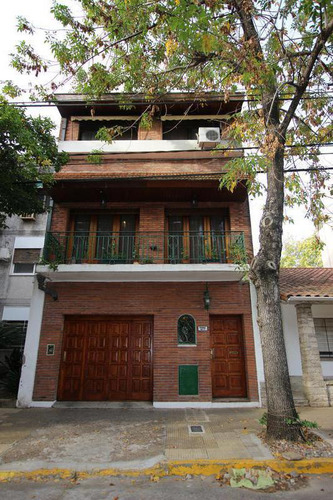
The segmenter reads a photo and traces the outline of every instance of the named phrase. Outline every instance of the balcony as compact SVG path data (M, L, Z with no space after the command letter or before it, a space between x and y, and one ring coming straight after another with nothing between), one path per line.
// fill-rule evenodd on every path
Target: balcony
M42 263L38 265L37 271L48 277L52 276L52 281L213 281L238 281L241 276L240 265L245 262L246 255L245 251L244 236L242 232L203 232L183 232L175 233L153 232L148 233L136 232L103 233L67 232L62 233L48 232L46 236Z

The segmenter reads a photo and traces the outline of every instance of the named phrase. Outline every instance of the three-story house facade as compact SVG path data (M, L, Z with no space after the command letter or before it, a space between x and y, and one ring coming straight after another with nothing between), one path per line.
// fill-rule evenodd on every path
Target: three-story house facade
M95 102L87 102L84 96L69 94L57 95L57 105L62 117L59 148L69 153L70 161L56 175L51 193L54 203L50 226L45 238L43 261L37 267L37 277L31 309L18 402L19 406L52 406L55 401L150 401L157 407L258 405L257 363L252 322L250 286L242 280L243 272L240 261L252 253L251 233L247 189L240 181L232 192L218 186L228 160L243 153L236 147L212 151L226 134L234 114L242 107L242 96L234 96L226 103L222 96L209 94L200 96L172 93L152 104L140 95L126 97L126 103L119 100L119 95L107 95ZM111 130L112 142L101 142L97 133L103 127Z

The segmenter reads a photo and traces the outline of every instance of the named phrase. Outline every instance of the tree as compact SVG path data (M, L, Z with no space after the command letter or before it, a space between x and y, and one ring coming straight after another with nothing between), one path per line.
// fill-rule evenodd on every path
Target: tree
M322 244L314 234L313 236L300 240L289 239L283 247L280 267L287 268L299 267L304 268L319 267L323 267L322 257L321 256Z
M27 115L25 110L12 105L0 94L0 221L0 227L4 225L5 217L15 214L20 215L30 213L42 213L45 209L43 203L43 198L40 194L41 190L39 186L48 187L52 182L53 177L52 172L59 169L66 161L67 155L58 152L56 141L52 134L54 124L47 118L33 118Z
M204 107L204 91L223 92L226 100L239 89L246 92L246 105L229 127L229 139L249 142L254 149L252 154L229 162L222 184L232 190L240 179L246 182L250 193L255 194L263 189L257 179L257 172L266 172L267 194L260 225L260 249L250 265L250 276L257 290L259 323L264 361L268 412L267 435L271 438L299 439L299 429L286 423L296 417L290 385L282 328L279 286L279 274L282 240L283 204L307 204L309 214L319 223L323 218L323 188L328 185L328 174L319 167L319 145L324 143L331 132L330 123L331 102L327 91L327 78L333 74L328 51L332 49L333 7L330 0L150 0L78 0L83 12L76 18L67 5L55 2L52 9L54 16L67 29L57 34L49 32L46 37L54 56L60 66L61 79L53 78L51 89L35 86L47 98L64 83L73 80L75 90L93 98L114 90L144 93L148 106L143 117L146 121L155 112L164 94L172 90L195 92ZM37 76L49 66L27 42L21 42L12 63L20 71L34 72ZM307 187L295 168L295 156L311 163ZM21 17L18 29L33 34L35 28ZM119 100L125 107L126 99L124 94Z

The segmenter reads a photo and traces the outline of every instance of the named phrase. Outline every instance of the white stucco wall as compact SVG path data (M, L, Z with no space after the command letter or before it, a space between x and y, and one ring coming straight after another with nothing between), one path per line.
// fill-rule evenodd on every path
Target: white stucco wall
M22 369L17 402L17 407L30 407L32 403L33 390L34 384L37 361L40 335L43 314L43 310L45 297L45 293L39 289L37 279L35 279L33 296L32 297L25 344Z
M24 300L29 304L32 296L33 289L34 275L10 275L8 286L7 295L7 300L15 301Z
M289 372L290 376L301 376L302 372L301 357L297 324L296 308L292 305L283 304L281 305L282 313L283 327L284 333L287 356Z
M0 318L2 317L4 307L29 307L33 289L33 275L13 275L13 255L16 248L43 248L44 242L44 237L47 220L47 213L36 215L35 221L25 221L17 216L7 218L5 222L7 227L0 232L0 251L2 248L2 255L8 254L8 258L0 260Z

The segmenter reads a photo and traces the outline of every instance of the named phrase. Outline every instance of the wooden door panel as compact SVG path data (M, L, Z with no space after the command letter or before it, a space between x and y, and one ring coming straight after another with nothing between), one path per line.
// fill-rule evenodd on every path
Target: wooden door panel
M240 316L220 316L211 318L211 346L213 355L212 364L212 387L213 397L246 397L246 386L245 363L243 344L242 324Z
M61 365L58 395L59 400L84 400L88 401L111 400L152 400L152 321L145 319L119 319L113 318L97 319L83 319L77 318L65 320L63 351L64 358Z

